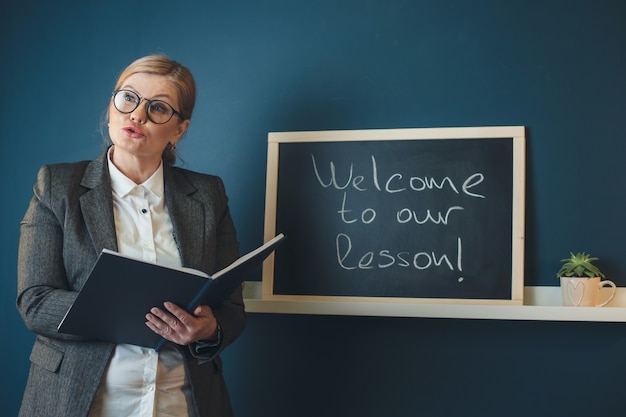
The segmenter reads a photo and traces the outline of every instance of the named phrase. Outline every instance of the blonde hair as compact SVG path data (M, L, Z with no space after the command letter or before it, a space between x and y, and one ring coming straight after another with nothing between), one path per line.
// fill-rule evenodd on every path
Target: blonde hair
M133 62L122 71L117 80L114 90L118 90L131 75L139 73L145 73L159 75L163 76L177 88L178 110L181 120L190 120L194 109L196 97L196 86L195 81L189 69L176 61L164 55L149 55L138 59ZM168 146L163 153L163 159L166 164L173 165L176 161L176 155L173 147Z

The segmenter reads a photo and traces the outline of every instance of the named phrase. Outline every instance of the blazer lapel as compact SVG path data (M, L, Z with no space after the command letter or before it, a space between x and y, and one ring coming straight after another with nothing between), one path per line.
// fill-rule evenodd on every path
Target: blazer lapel
M175 240L184 266L199 269L206 269L203 258L204 248L204 235L197 232L204 229L204 206L190 196L198 190L179 173L170 167L164 166L164 181L166 204L173 227ZM90 163L86 168L81 185L89 189L80 198L80 204L86 225L98 253L104 248L117 250L117 242L113 212L112 192L107 162L107 154L105 151L100 157Z
M173 227L175 240L179 250L183 266L202 270L205 269L203 256L204 250L204 236L202 232L205 227L204 220L205 216L203 204L190 196L198 190L179 173L170 167L164 166L164 181L166 204Z
M87 166L82 180L81 185L90 189L80 196L80 205L87 228L98 253L104 248L112 250L117 250L117 242L115 230L115 224L113 212L112 193L110 178L108 172L108 166L106 162L107 152L104 152L100 157L93 161Z

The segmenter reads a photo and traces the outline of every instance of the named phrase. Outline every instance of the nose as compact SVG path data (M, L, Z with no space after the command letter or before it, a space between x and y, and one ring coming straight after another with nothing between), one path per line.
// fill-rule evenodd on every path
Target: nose
M147 118L147 107L144 102L142 104L143 98L133 112L130 113L130 119L135 122L137 123L141 123L142 124L146 122Z

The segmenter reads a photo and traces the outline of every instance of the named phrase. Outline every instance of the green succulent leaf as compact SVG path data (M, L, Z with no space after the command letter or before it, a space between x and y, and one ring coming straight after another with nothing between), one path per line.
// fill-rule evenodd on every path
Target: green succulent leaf
M574 253L570 252L570 257L560 260L563 264L561 268L557 273L557 277L597 277L604 278L604 274L594 265L591 263L598 260L598 258L592 257L584 252Z

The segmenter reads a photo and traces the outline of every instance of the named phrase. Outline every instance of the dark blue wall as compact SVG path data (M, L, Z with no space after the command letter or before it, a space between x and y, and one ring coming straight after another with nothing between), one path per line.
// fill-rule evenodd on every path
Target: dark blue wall
M226 183L244 251L262 242L267 131L502 125L523 125L528 127L526 254L526 285L555 285L559 260L571 251L588 251L601 258L599 265L619 286L626 286L625 194L626 165L622 161L626 148L623 125L626 118L626 3L619 0L472 0L319 0L161 1L114 0L105 2L24 0L5 5L0 16L0 98L0 178L4 199L0 233L2 368L0 400L2 415L15 415L26 378L32 335L25 330L14 307L18 225L28 203L37 168L44 163L94 158L101 150L100 119L118 72L136 57L161 51L187 64L196 76L200 95L190 131L179 148L187 168L221 175ZM480 321L250 314L249 328L224 356L228 381L238 416L471 416L584 415L617 412L626 362L623 324ZM590 396L574 394L582 386Z

